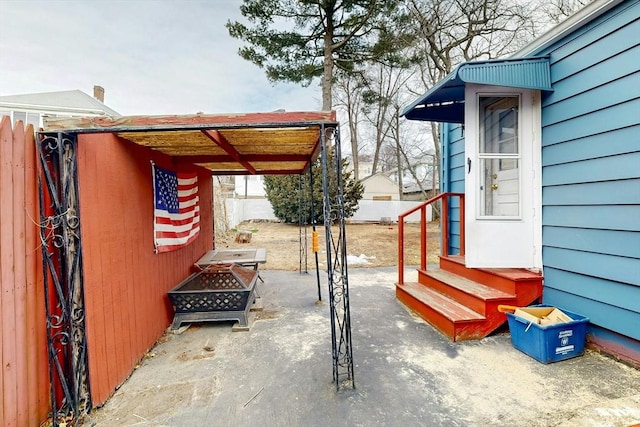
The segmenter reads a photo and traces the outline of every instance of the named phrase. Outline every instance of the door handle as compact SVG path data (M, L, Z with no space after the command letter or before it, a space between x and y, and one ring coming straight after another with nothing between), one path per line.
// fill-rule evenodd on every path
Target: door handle
M471 167L472 161L468 156L467 161L467 170L468 168L467 173L469 174L471 170Z
M497 190L498 188L498 184L492 184L491 186L492 190Z

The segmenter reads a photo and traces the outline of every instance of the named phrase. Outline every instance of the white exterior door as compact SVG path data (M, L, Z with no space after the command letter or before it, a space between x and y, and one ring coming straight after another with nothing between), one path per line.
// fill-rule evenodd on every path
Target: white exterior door
M465 90L465 137L466 171L465 186L466 198L465 223L466 249L465 260L467 267L522 268L542 268L541 252L540 103L538 91L492 86L467 85Z

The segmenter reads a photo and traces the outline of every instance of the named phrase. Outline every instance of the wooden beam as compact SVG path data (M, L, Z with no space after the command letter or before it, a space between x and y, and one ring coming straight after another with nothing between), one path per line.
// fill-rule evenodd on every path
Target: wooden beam
M266 172L262 172L261 175L289 175L300 174L304 173L304 170L271 170Z
M240 157L247 162L299 162L301 161L308 162L310 156L298 154L248 154ZM176 163L219 163L235 161L238 161L230 155L174 155L173 158Z
M331 126L337 126L337 120L335 111L317 111L313 112L279 112L234 114L204 115L137 116L126 116L115 118L105 116L76 118L44 118L44 132L63 131L72 131L78 133L165 130L194 129L209 129L238 128L249 127L253 128L294 127L325 124Z
M260 171L255 174L257 175L289 175L302 174L306 171L302 170L271 170L267 171ZM228 170L212 170L212 175L239 175L237 176L247 175L246 171L240 170L234 171Z
M252 174L256 174L256 170L248 161L244 160L240 154L219 131L215 130L202 130L202 134L203 133L224 150L235 160L246 168L248 172Z

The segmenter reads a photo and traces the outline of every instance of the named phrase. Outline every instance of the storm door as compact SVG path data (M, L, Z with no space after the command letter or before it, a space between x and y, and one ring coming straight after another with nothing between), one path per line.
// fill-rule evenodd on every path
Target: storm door
M465 153L467 157L465 182L466 200L466 266L471 267L514 267L531 268L541 265L538 240L541 233L539 223L540 174L536 172L540 167L540 149L539 100L537 92L507 88L468 85L465 100Z

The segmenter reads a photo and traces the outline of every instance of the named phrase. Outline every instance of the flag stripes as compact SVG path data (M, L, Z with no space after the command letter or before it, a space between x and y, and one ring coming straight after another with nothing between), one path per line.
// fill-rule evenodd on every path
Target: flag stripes
M198 191L197 173L174 172L153 165L154 203L154 241L156 252L166 252L178 249L187 245L197 238L200 228L200 211Z

